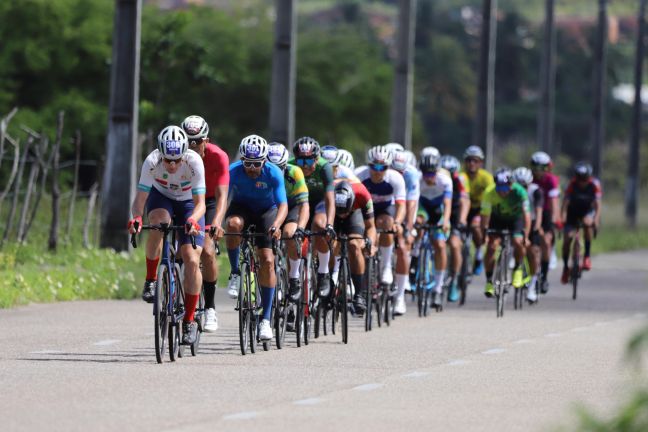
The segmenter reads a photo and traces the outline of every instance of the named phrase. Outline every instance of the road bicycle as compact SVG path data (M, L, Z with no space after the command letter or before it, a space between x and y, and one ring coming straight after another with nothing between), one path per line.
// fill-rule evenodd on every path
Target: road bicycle
M273 250L275 258L275 271L277 282L275 292L273 318L272 323L275 330L275 338L277 349L283 349L288 323L291 317L294 321L294 330L296 334L297 347L301 346L301 327L303 318L302 297L294 300L288 295L289 290L288 265L287 254L284 240L295 240L299 257L301 259L301 245L298 237L282 237L279 242L273 240Z
M502 230L488 229L486 234L497 236L502 239L499 254L497 257L493 279L493 283L496 301L496 313L498 318L504 316L504 308L506 297L512 284L512 273L509 262L512 257L511 232L508 230Z
M177 231L185 231L185 226L163 223L156 225L142 225L141 230L157 230L163 234L162 253L157 272L153 306L156 359L159 364L163 362L166 342L168 342L169 361L174 361L179 357L183 356L184 347L181 343L181 326L185 313L184 303L183 274L177 252ZM198 324L198 336L202 332L204 321L204 312L200 312L196 320ZM193 355L197 354L200 339L197 335L196 341L191 346L191 351ZM131 234L131 245L137 249L137 239L136 234ZM192 247L196 249L195 237L190 236ZM137 230L139 225L136 221L135 229ZM203 297L202 309L204 311L204 297ZM173 236L169 242L169 234Z
M312 338L318 338L320 331L321 312L320 308L321 300L319 297L317 289L317 270L319 266L317 254L313 254L313 246L312 237L321 236L328 236L325 231L317 232L313 232L306 230L300 235L303 239L301 245L301 254L300 275L302 279L302 307L300 308L301 322L301 329L296 324L295 329L299 338L300 332L304 344L308 345ZM327 237L327 243L330 251L332 245Z
M457 282L460 293L459 306L463 306L465 303L468 285L472 282L472 265L471 256L472 232L468 226L461 234L462 242L463 242L461 251L462 259L462 263L459 274L457 276Z
M416 226L417 231L422 230L423 234L421 242L418 265L416 272L416 294L419 317L425 317L431 305L437 312L441 312L445 301L444 286L441 287L441 293L433 292L433 277L435 270L435 252L432 240L437 232L442 231L442 227L437 224L421 224Z
M395 278L393 278L391 283L387 284L380 281L379 297L381 304L381 308L383 315L383 322L388 326L390 325L390 321L394 319L394 298L397 292L395 289ZM399 245L398 238L396 238L397 230L389 230L379 229L376 233L381 234L394 235L394 249L398 249ZM395 275L395 270L396 256L394 256L392 260L392 274Z
M572 299L576 301L579 281L582 276L581 251L582 244L581 241L581 233L586 226L580 220L575 229L575 230L572 242L571 261L570 276L570 281L572 285ZM594 236L596 236L596 229L594 232Z

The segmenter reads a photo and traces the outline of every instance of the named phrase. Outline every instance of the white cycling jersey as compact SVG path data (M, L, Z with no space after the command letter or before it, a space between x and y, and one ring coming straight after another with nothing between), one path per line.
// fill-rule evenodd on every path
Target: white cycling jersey
M420 185L420 202L427 207L434 207L442 205L445 198L452 198L453 188L453 183L450 173L446 170L441 168L437 172L431 184L426 183L425 179L421 176Z
M351 168L342 165L338 165L334 170L335 173L334 176L335 179L346 179L351 181L351 183L359 182L359 179Z
M183 156L176 172L172 174L167 171L160 152L157 148L148 155L143 164L138 185L138 189L149 193L153 187L163 195L171 199L178 201L182 201L191 200L193 195L206 194L204 167L202 157L192 150L188 150Z
M402 175L398 171L388 168L382 181L376 184L371 180L369 167L363 170L355 173L371 194L375 209L379 210L383 210L397 202L404 202L406 198L406 191L405 182Z

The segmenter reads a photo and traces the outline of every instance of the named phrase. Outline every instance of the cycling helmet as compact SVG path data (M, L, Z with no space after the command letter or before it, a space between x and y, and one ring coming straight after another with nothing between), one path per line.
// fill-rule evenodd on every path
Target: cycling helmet
M418 162L417 159L415 155L412 151L408 150L405 150L405 152L408 158L408 164L415 168L419 167L418 166Z
M397 143L388 143L384 145L388 150L392 152L399 151L404 151L404 147L401 144Z
M517 167L513 172L513 177L516 182L526 187L533 182L533 175L530 169L526 167Z
M513 174L508 167L501 167L495 172L494 179L496 185L509 185L513 183Z
M388 166L391 165L392 159L392 152L387 149L386 146L376 146L369 149L367 153L367 162L371 164L375 163L384 164Z
M582 179L586 179L592 176L593 170L592 166L588 163L583 161L580 161L575 164L573 169L574 171L574 175L579 178Z
M332 165L341 165L350 168L352 171L355 168L352 154L348 151L343 149L338 149L336 157Z
M548 166L552 163L551 157L546 153L541 151L540 151L533 153L531 157L530 164L533 166L543 167Z
M431 146L427 146L422 149L420 155L421 159L422 159L427 155L435 155L439 157L440 159L440 154L439 150L435 147Z
M408 157L407 153L403 150L396 150L392 152L392 168L400 172L404 172L408 165Z
M353 208L355 197L354 191L349 183L345 181L341 181L335 186L334 193L336 212L338 214L346 214L351 212Z
M468 147L465 151L463 155L464 160L471 157L481 159L479 160L484 160L485 156L482 150L479 146L478 146L473 145Z
M320 154L320 145L315 139L305 136L300 138L294 143L293 148L294 157L311 158L317 158Z
M209 132L209 127L206 121L201 117L196 115L192 115L185 118L181 125L182 129L184 130L187 135L188 139L191 141L199 140L207 137Z
M239 148L240 159L252 161L260 161L266 159L268 152L268 145L265 139L257 135L250 135L242 139Z
M459 160L455 157L451 155L445 155L441 157L440 162L441 167L447 170L451 173L455 173L459 170L460 164Z
M268 144L267 159L282 169L285 169L287 162L289 158L289 153L283 144L276 142L272 142Z
M337 147L336 147L332 145L327 145L321 148L321 156L325 159L330 163L333 164L337 156L338 151Z
M163 158L173 160L179 160L187 152L188 146L188 139L186 134L180 127L172 125L173 126L168 126L163 129L158 136L158 148Z
M422 157L419 167L423 173L432 172L436 172L439 166L440 161L440 157L437 150L437 154L429 153L423 156Z

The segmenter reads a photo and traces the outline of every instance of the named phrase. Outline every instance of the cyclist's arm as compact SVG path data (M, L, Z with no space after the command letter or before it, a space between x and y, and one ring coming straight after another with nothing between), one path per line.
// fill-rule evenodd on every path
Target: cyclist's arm
M542 226L542 221L543 211L542 207L541 207L536 206L533 210L535 213L535 225L533 228L534 231L540 231Z
M332 166L328 163L323 166L321 173L321 179L323 183L325 192L324 197L325 207L327 219L326 223L333 225L335 218L335 209L334 186L334 179Z
M194 204L194 209L190 217L197 221L204 216L206 208L205 203L205 193L199 194L193 194L192 197Z
M404 201L399 200L395 202L395 209L394 224L400 226L403 222L405 218L406 210L405 201Z
M309 219L310 213L310 209L308 201L305 202L299 205L299 208L297 224L299 228L305 229L307 225Z
M211 222L211 226L216 226L221 227L227 207L228 189L228 185L219 185L216 189L215 195L216 205L216 212L213 221Z
M460 198L460 204L459 223L465 225L467 225L467 217L470 209L470 205L471 205L469 197L467 195Z
M144 209L149 193L148 191L138 190L136 191L136 195L132 204L131 211L133 219L138 216L143 217Z
M593 204L594 210L595 210L594 221L595 227L599 227L600 226L601 206L601 201L600 199L596 199Z
M277 210L277 215L274 222L272 226L277 229L282 226L288 212L288 207L287 203L283 203L278 205Z
M406 216L405 225L407 230L410 231L413 229L414 224L418 208L418 200L407 200L406 203Z
M567 215L567 211L569 204L570 200L569 200L568 196L565 196L564 200L563 200L561 209L560 213L560 217L563 222L566 221Z
M375 221L374 217L372 217L364 220L365 228L365 237L371 241L372 249L377 248L377 234L375 225Z
M552 214L553 222L555 223L562 219L561 218L561 211L560 207L559 198L557 197L553 197L555 198L550 198L551 202Z
M523 214L524 220L524 231L525 239L529 238L529 236L531 228L531 217L529 212L525 211Z
M445 196L443 200L444 209L443 220L443 226L449 226L450 224L451 210L452 210L451 205L452 207L452 199L453 198Z

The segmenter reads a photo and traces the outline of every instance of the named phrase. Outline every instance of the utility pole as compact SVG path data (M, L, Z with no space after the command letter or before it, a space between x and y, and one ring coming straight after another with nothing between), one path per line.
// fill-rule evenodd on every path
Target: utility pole
M412 148L411 140L412 126L413 98L414 63L413 59L414 53L414 43L417 0L399 0L399 20L397 38L397 57L396 61L390 120L390 140L401 144L408 149Z
M128 237L124 223L130 219L130 209L134 193L136 170L136 144L138 124L139 78L140 54L140 33L142 0L116 0L113 36L113 50L111 70L110 101L106 147L107 154L101 194L102 200L101 209L101 237L100 246L121 251L128 249Z
M275 26L275 39L272 66L272 75L269 125L270 129L270 140L284 143L289 149L294 139L295 115L296 60L296 51L297 47L296 34L296 0L275 0L276 19Z
M497 0L483 0L479 77L477 109L475 127L475 144L485 150L486 162L486 169L492 172L493 156L493 132L494 110L494 80L497 32L497 21L496 17L497 9Z
M555 83L555 41L554 18L554 0L545 0L545 12L544 35L543 53L541 62L540 81L540 108L538 114L537 143L543 151L552 154L553 150Z
M600 178L602 170L602 148L605 135L605 103L606 81L607 39L608 30L607 15L607 0L599 0L598 19L598 32L596 42L596 46L594 70L594 98L591 128L591 136L594 174Z
M625 213L627 222L632 228L636 228L637 222L637 217L639 193L639 171L641 127L641 120L643 109L643 105L641 97L643 70L643 65L645 53L645 17L648 0L641 0L638 18L638 31L635 64L635 97L633 109L632 130L628 163L628 171L626 183L626 192Z

